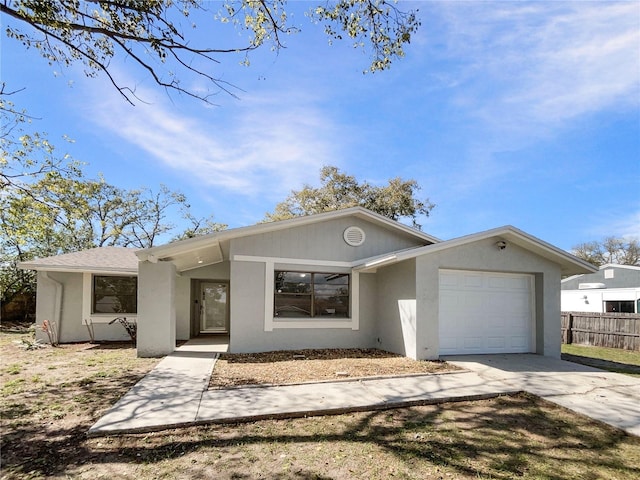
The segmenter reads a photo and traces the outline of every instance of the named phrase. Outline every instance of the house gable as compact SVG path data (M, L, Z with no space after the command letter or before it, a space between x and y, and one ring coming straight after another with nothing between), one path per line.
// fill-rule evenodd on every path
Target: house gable
M352 262L391 252L424 246L428 243L402 231L394 230L362 218L354 217L342 217L304 225L232 239L230 243L230 259L240 256L251 256L316 260L317 261ZM361 245L350 245L345 238L345 231L354 231L360 235Z
M226 230L139 251L137 255L140 260L154 263L160 261L172 261L179 272L234 259L238 255L248 255L278 258L305 258L351 262L387 251L418 247L432 244L441 241L434 237L361 207L351 208L274 222ZM346 244L343 238L344 230L351 226L360 226L366 238L362 245L355 247Z
M599 271L592 273L582 275L578 275L564 279L561 286L562 290L576 290L580 289L580 284L602 284L606 288L640 288L640 267L636 266L608 264L600 267Z
M512 226L506 226L433 244L403 252L399 252L366 259L361 264L356 266L356 270L363 272L372 272L383 266L399 262L411 258L435 254L461 246L476 244L488 240L492 248L485 251L493 254L497 252L507 252L513 245L556 264L560 267L562 275L591 272L595 271L595 267L587 262L576 257L558 248L524 232ZM477 250L469 260L473 262L478 254Z

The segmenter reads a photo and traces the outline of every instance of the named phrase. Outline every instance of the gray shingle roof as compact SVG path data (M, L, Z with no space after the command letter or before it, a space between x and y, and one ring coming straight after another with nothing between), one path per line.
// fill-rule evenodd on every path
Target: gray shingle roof
M129 272L136 273L138 269L138 259L135 254L137 249L120 247L99 247L82 251L43 258L20 263L18 266L23 269L29 269L47 271L72 271Z

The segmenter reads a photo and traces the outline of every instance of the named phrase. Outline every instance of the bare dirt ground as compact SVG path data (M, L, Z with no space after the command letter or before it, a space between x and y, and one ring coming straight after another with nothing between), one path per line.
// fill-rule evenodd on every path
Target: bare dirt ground
M87 343L67 344L54 348L50 346L35 349L33 333L23 327L4 325L0 334L1 384L1 396L0 415L2 419L2 468L10 465L23 471L48 469L50 464L55 464L61 460L57 456L70 454L85 437L87 429L132 386L157 364L158 359L137 359L132 343L91 344Z
M145 434L92 438L85 436L88 429L102 414L159 360L137 358L131 344L92 345L88 343L27 350L21 348L22 340L32 342L33 333L2 327L0 334L0 413L2 420L0 432L0 479L135 479L140 480L184 478L234 480L245 479L308 480L394 479L433 480L512 479L621 479L640 478L640 439L527 395L507 396L488 400L424 406L392 410L284 420L268 420L243 424L202 426ZM330 372L339 368L331 365L323 369Z
M441 373L456 370L455 366L439 361L417 361L398 355L376 349L316 349L312 350L281 351L249 354L222 354L215 365L209 388L224 388L247 385L291 384L354 378L397 375Z

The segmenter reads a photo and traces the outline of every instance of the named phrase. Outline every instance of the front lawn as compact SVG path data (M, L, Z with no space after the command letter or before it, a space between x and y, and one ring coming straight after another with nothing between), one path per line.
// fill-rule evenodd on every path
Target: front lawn
M0 341L2 395L0 399L2 468L0 479L76 478L107 479L135 478L139 480L184 478L309 480L314 479L512 479L562 479L566 478L623 479L640 477L640 439L528 395L507 396L489 400L433 405L392 410L284 420L271 420L234 425L213 425L126 436L87 438L86 431L137 380L155 365L158 360L136 358L134 350L127 344L98 346L83 344L23 351L14 340L31 339L31 334L1 332Z

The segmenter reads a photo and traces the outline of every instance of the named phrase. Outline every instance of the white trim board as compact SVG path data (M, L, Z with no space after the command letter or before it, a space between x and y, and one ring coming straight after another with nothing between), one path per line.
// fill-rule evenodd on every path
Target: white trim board
M270 332L276 329L303 329L318 328L322 329L333 328L359 330L359 272L351 271L351 282L350 301L351 317L343 320L317 320L305 318L291 318L285 321L274 318L274 276L275 270L276 260L284 260L283 263L307 266L332 266L325 263L316 263L312 260L290 259L277 259L265 257L234 256L234 260L264 263L264 332ZM245 257L239 259L236 257Z
M259 256L243 255L233 255L233 261L263 263L299 265L310 266L326 266L331 267L352 268L355 262L304 259L295 258L275 257Z

